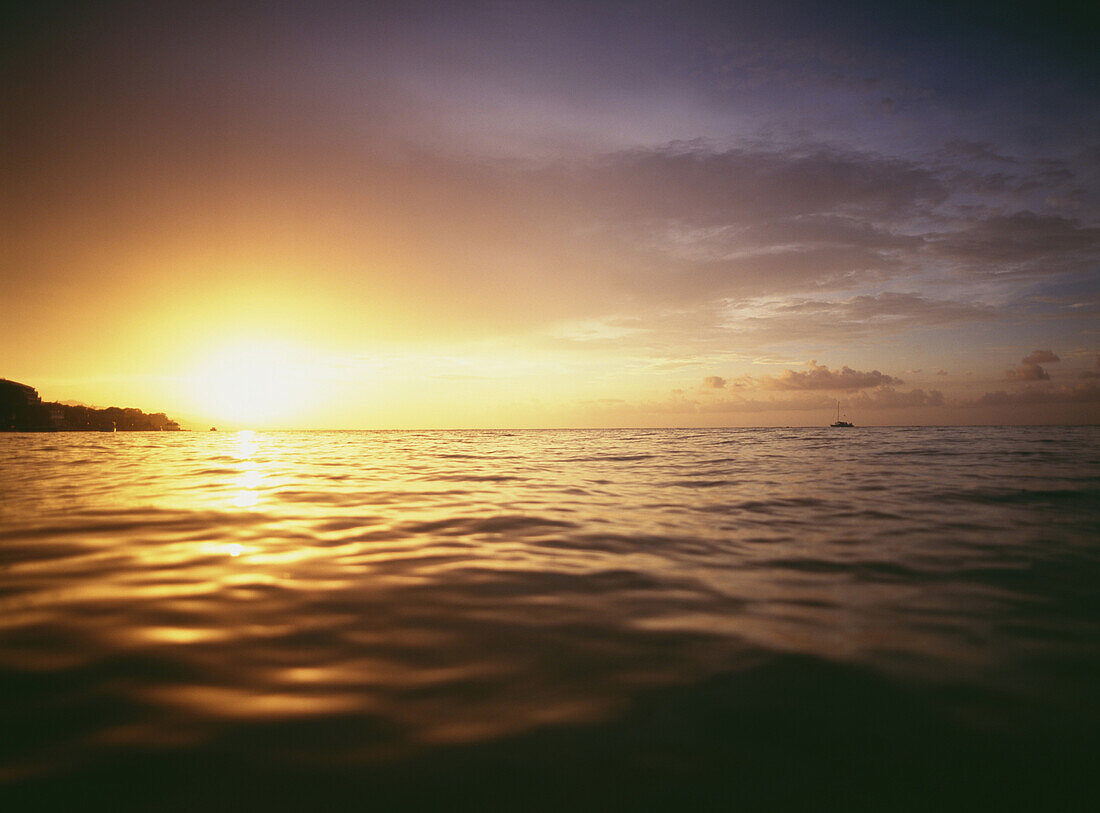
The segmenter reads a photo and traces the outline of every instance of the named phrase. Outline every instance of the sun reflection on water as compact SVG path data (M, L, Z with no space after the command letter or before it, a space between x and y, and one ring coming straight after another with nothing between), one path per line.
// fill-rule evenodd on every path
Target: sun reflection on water
M236 433L237 446L236 457L241 460L250 460L255 454L258 448L259 444L255 437L255 432L251 430L242 430Z
M895 458L926 458L941 440L905 430L839 444L820 433L749 432L677 433L197 433L168 437L119 432L119 437L14 438L0 511L0 671L12 707L36 704L48 725L25 738L47 744L21 759L17 769L70 771L69 754L100 761L106 745L155 753L185 741L184 764L232 755L286 765L288 756L357 770L372 760L388 768L395 755L447 754L493 740L543 747L538 729L606 733L615 748L633 740L643 719L668 719L673 732L645 742L682 742L684 708L695 716L702 762L726 740L709 739L715 720L761 720L760 707L841 726L850 704L821 704L820 684L831 697L854 697L899 673L899 698L936 669L955 684L1011 672L1029 641L1010 646L991 633L1015 607L1020 623L1036 621L1032 596L1018 594L1017 561L1004 559L1005 542L988 543L991 530L1035 513L1034 502L992 501L981 491L972 530L957 526L957 501L938 508L925 498L934 485L959 500L972 492L975 465L998 474L1021 444L1044 441L1037 432L996 448L994 432L959 434L954 442L966 455L936 457L935 471L904 478ZM1035 556L1044 563L1060 543L1066 567L1076 559L1088 515ZM1084 650L1091 627L1063 608L1067 625L1050 627ZM1035 522L1007 540L1018 550L1050 529ZM817 485L841 469L850 488L823 492ZM1053 677L1034 669L1020 674L1024 692ZM942 540L912 529L924 521L952 528ZM1083 485L1050 479L1081 501L1093 495ZM897 488L877 490L872 512L859 495L890 482ZM879 714L884 695L871 692L868 714ZM752 729L743 753L761 740ZM1013 683L993 687L1005 698Z
M258 490L263 477L254 458L259 448L259 442L252 430L242 430L236 434L236 447L234 456L238 462L238 475L236 481L237 493L233 495L232 504L238 508L253 508L259 503L259 495ZM239 555L239 551L230 555Z
M250 467L243 470L239 478L239 484L241 488L248 489L254 489L258 487L262 479L261 473L255 468Z
M238 493L233 499L232 503L235 507L242 508L250 508L256 506L259 501L259 496L253 491L245 491Z

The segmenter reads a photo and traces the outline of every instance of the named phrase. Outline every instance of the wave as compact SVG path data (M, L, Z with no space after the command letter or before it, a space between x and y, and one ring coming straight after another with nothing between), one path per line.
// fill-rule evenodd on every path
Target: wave
M0 439L5 481L0 520L0 793L11 809L67 805L157 809L377 806L381 809L781 809L1076 808L1093 785L1091 763L1100 717L1095 675L1100 673L1099 429L883 429L837 438L819 430L257 433L246 449L228 433L190 433L165 443L115 437L100 456L80 437Z

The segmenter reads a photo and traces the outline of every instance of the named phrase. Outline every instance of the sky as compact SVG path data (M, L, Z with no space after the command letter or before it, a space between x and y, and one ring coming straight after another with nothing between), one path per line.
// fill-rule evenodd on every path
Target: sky
M1084 3L453 2L39 3L4 13L0 74L0 376L36 386L43 398L164 411L190 428L426 428L825 425L841 410L858 425L1100 423L1100 69Z

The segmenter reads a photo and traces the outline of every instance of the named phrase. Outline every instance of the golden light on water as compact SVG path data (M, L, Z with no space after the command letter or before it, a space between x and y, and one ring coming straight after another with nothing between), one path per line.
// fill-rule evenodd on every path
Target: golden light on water
M232 501L233 506L240 508L250 508L256 506L259 501L258 489L262 481L263 477L254 458L259 446L254 432L250 430L242 430L236 433L236 447L233 454L237 461L238 474L234 483L236 489ZM240 545L233 545L230 550L231 556L240 555Z
M239 460L250 460L257 451L259 444L256 439L254 431L250 430L241 430L236 433L236 438L238 443L235 455Z
M240 477L240 487L247 489L256 489L262 480L262 476L255 468L250 468L243 471Z
M240 508L254 507L259 501L258 496L254 492L246 491L238 494L233 501L233 505Z

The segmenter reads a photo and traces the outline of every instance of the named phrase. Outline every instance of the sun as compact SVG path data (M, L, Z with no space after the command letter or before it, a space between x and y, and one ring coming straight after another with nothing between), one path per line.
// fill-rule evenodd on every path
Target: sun
M198 368L191 378L192 399L197 409L211 418L238 425L261 427L279 423L299 415L312 398L316 385L309 368L296 348L273 342L248 342L225 347L213 352Z

